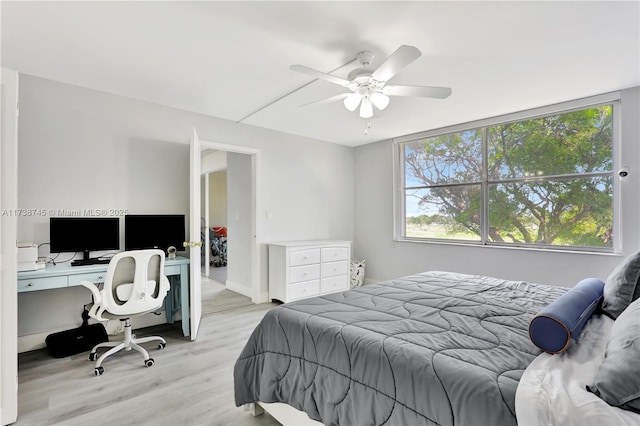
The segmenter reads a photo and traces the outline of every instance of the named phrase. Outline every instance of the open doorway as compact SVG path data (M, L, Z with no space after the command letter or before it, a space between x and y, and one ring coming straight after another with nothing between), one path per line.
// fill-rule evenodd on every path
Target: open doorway
M208 203L205 201L208 205L206 220L208 227L207 231L208 237L206 248L209 254L209 265L207 277L223 285L225 285L227 278L227 267L228 261L227 250L228 244L227 221L228 216L227 207L227 170L225 169L205 174L204 177L208 182Z
M202 315L250 305L253 303L253 267L256 239L254 231L255 227L255 154L234 152L211 148L202 150L202 188L201 192L203 253L202 260Z

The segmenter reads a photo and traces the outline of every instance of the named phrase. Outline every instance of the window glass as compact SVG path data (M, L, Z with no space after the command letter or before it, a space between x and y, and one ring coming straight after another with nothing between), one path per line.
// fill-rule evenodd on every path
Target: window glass
M488 128L488 168L490 180L571 174L581 174L591 172L604 172L612 169L612 105L598 107L535 119L496 126Z
M613 180L611 176L561 180L546 180L531 182L516 182L493 185L489 185L489 215L488 238L491 242L514 243L533 245L547 245L593 247L612 247L612 229Z
M552 246L613 249L614 198L613 159L613 103L556 114L423 138L401 144L400 160L403 201L402 238L475 241L485 244L508 244L545 247Z
M472 185L448 186L426 189L406 189L406 238L452 239L475 241L480 241L481 189L479 184Z
M481 181L482 165L482 142L481 131L473 130L434 137L405 144L404 149L405 173L405 182L407 187L429 186L438 184L470 182L477 182Z

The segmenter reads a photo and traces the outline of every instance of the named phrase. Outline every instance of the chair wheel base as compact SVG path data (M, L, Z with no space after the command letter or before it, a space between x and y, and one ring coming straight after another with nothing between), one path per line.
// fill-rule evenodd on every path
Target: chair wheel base
M154 362L153 358L149 358L148 360L145 360L145 365L146 367L150 367L153 366Z
M100 366L101 367L96 367L94 370L95 375L98 376L102 375L104 372L104 368Z
M97 353L93 352L89 354L89 360L91 361L95 361L97 358Z
M165 348L166 347L166 343L161 343L159 344L158 345L158 349L161 350Z

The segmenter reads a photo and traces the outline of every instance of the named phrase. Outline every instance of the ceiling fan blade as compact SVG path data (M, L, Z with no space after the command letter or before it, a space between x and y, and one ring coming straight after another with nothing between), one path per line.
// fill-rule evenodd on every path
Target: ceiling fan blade
M349 81L308 67L301 65L291 65L290 70L298 72L320 79L336 84L346 87L348 87L350 83Z
M391 96L411 96L433 98L444 99L451 95L452 91L451 88L445 87L419 86L407 86L387 85L382 88L382 93Z
M420 50L413 46L402 45L381 64L371 75L371 77L378 81L386 82L411 63L421 56Z
M323 104L332 102L344 99L351 95L351 93L345 93L337 95L331 97L319 100L304 104L298 106L300 107L309 106L309 105L318 104Z

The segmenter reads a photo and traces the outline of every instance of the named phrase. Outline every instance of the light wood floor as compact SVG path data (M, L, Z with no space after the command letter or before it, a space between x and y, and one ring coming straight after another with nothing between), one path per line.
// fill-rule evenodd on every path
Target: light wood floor
M242 408L235 407L233 393L233 365L249 336L261 318L274 303L241 307L203 315L197 341L191 342L182 336L179 324L158 326L134 331L139 337L146 335L160 335L168 341L165 350L158 350L151 343L150 355L155 361L155 365L148 368L143 366L143 359L136 351L121 352L108 358L103 364L105 371L101 377L94 376L94 363L88 360L88 352L61 359L50 358L44 350L19 355L18 425L267 425L279 425L267 414L255 418Z
M236 308L249 306L253 304L250 298L247 297L227 289L224 285L203 275L202 280L202 315L207 315L227 310L238 309Z

